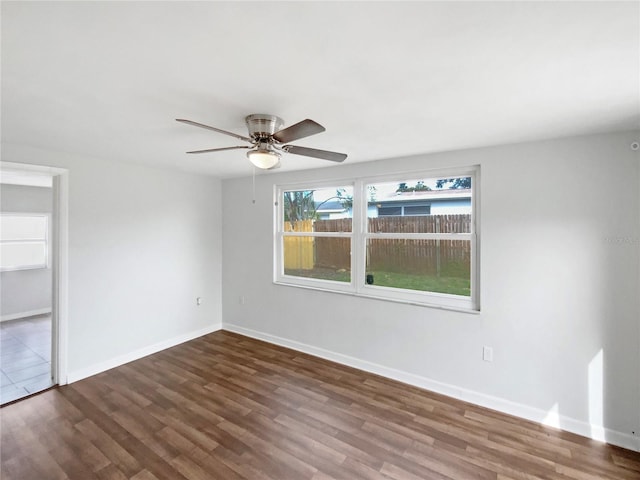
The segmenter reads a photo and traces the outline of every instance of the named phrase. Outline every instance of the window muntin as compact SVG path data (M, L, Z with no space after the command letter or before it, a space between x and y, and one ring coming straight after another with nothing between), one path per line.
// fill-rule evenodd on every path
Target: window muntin
M276 282L404 302L453 308L468 311L479 311L477 221L477 180L480 169L473 167L431 174L399 177L380 177L370 180L356 180L350 194L341 197L346 208L333 225L314 220L312 232L300 233L301 237L313 237L314 251L321 252L323 241L332 246L334 253L313 258L313 268L303 271L283 267L283 252L293 248L282 243L286 236L295 236L296 232L285 232L284 226L279 226L279 238L276 244ZM380 207L400 208L400 215L380 215ZM343 256L340 262L326 259L334 259L338 248ZM283 194L291 189L279 188L278 199L284 200ZM284 209L280 209L279 219L285 218ZM323 236L340 238L326 241Z
M0 217L0 271L6 271L43 268L48 267L48 216L44 214L24 214L2 213Z

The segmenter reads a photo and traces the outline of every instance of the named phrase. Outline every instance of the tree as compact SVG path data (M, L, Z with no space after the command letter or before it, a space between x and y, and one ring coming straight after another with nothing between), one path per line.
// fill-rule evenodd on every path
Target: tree
M471 177L458 177L460 178L440 179L436 180L436 188L440 189L444 187L445 185L450 183L449 189L471 189Z
M310 190L306 191L288 191L284 192L284 221L295 222L302 220L312 219L316 218L316 210L317 208L314 201L314 190Z
M406 192L425 191L430 191L431 189L429 186L425 185L423 180L419 180L421 181L417 181L416 185L412 187L408 187L406 182L399 183L398 187L396 191L402 193Z
M336 197L341 204L344 209L349 210L353 207L353 195L349 195L347 194L345 189L340 188L336 190Z
M376 186L374 185L369 185L367 186L369 198L369 202L373 202L376 200L377 190Z
M337 198L340 203L345 210L351 210L353 207L353 195L347 194L345 188L341 188L336 190L336 196L328 199ZM367 185L368 195L368 201L371 202L375 201L377 192L377 189L375 185Z
M316 204L314 197L315 190L301 191L284 191L284 220L292 223L303 220L316 219L318 218L317 210L323 205L331 200L337 200L341 203L342 207L348 210L353 207L353 196L347 194L345 189L336 189L336 195L328 198L321 202Z
M424 184L424 181L421 180L416 183L415 187L413 187L414 191L429 191L432 189Z

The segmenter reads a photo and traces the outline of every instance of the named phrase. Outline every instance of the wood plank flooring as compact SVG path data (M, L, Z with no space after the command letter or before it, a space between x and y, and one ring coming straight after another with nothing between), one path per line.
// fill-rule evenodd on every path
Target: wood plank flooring
M97 479L170 480L248 479L252 480L327 479L473 479L640 480L640 453L624 450L445 397L307 355L221 330L76 383L49 391L1 409L1 476L2 480Z

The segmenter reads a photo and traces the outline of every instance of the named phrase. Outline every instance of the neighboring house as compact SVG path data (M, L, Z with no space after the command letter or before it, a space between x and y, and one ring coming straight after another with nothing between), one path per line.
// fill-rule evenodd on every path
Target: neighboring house
M324 220L344 218L352 218L351 208L345 208L342 202L338 200L330 200L322 203L319 203L316 207L316 212L318 220Z
M395 192L384 197L368 203L368 217L392 216L444 215L449 214L471 214L471 191L467 189L443 189L437 190L402 192ZM319 205L316 211L320 220L344 218L350 218L352 213L350 208L345 208L339 200L331 200Z
M471 191L467 189L444 189L442 190L435 190L404 192L396 192L384 198L368 202L368 217L387 216L407 216L430 215L459 214L471 214Z

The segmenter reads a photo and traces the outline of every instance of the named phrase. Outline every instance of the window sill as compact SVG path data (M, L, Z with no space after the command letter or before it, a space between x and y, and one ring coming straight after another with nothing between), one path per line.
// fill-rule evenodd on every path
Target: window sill
M375 295L365 293L349 291L343 291L324 288L313 286L299 284L276 280L277 281L272 282L276 285L318 291L327 293L344 295L383 301L402 304L435 309L451 311L475 315L478 315L482 312L478 309L453 306L439 304L426 302L421 302Z

